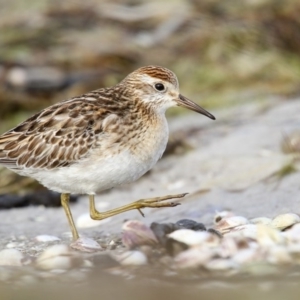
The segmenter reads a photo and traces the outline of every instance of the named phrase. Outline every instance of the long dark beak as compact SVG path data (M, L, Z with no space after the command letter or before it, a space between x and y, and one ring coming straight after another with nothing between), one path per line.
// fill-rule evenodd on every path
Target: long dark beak
M203 108L198 105L194 102L192 101L180 94L178 99L176 99L176 101L178 104L178 106L181 106L194 111L198 113L202 114L214 120L215 120L215 117Z

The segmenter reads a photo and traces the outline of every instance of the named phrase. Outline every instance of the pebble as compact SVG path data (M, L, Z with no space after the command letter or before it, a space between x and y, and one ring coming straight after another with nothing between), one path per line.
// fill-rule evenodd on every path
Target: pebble
M25 256L19 250L13 249L4 249L0 251L0 265L3 266L23 266L23 265L25 261Z
M83 258L79 255L73 251L66 245L55 245L48 248L37 258L36 263L36 267L40 269L47 270L52 270L56 269L61 270L65 270L77 267L82 266L83 262Z

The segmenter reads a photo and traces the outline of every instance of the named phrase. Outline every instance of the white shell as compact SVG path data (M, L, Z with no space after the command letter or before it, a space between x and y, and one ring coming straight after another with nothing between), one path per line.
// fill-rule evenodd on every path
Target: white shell
M168 235L168 237L185 244L189 246L197 246L205 243L206 244L210 244L208 243L215 244L219 244L221 239L216 236L216 235L206 231L195 231L188 229L180 229L175 231Z
M37 258L36 262L36 266L39 268L46 270L50 270L55 269L64 270L72 268L77 266L81 266L83 262L83 259L74 252L72 252L68 246L64 245L55 245L48 248Z
M233 261L241 265L255 262L260 261L262 261L264 258L262 251L260 251L257 249L251 248L247 248L249 249L242 249L237 252L232 258Z
M225 234L226 238L227 236L236 237L243 237L250 238L256 240L257 238L257 234L258 228L257 230L257 225L253 224L248 224L244 225L238 226L232 229L229 233Z
M194 247L180 253L174 258L174 262L175 262L177 268L183 269L184 268L196 268L206 263L213 257L214 253L211 249L198 247Z
M122 265L143 265L147 264L148 260L146 255L142 252L133 250L134 251L127 251L117 255L111 256Z
M257 231L257 241L260 246L265 247L269 247L273 246L277 244L285 244L286 240L285 238L280 231L274 228L264 225L256 225L258 230Z
M238 226L247 224L250 222L245 217L239 216L232 216L234 217L229 217L222 219L220 222L219 221L215 227L215 229L221 232L221 233L225 233Z
M281 214L275 217L272 221L270 225L275 228L282 230L295 224L300 222L300 218L297 214L291 213L287 213L285 214Z
M291 228L283 232L282 233L282 234L286 239L288 243L293 244L297 243L300 244L300 223L296 224Z
M290 264L292 261L292 257L287 248L288 247L282 246L281 246L275 245L277 246L270 247L269 250L267 257L268 262L272 263L273 264Z
M14 249L5 249L0 251L0 265L4 266L22 266L23 264L24 259L25 259L23 254L18 250Z

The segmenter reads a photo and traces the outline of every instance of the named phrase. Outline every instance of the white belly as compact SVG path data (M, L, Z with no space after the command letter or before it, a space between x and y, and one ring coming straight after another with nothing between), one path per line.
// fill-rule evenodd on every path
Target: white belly
M28 170L25 175L30 176L36 179L49 189L62 193L94 194L103 190L134 181L140 177L153 167L160 158L165 150L168 138L168 130L166 121L165 120L163 130L153 130L148 132L149 138L139 143L134 153L129 149L125 149L118 154L110 155L108 150L104 155L99 156L96 152L87 158L79 162L63 168L50 170Z

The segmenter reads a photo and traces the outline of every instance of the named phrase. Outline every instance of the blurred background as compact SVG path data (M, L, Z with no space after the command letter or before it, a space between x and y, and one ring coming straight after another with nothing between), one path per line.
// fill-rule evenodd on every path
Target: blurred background
M114 85L130 72L141 66L152 64L168 67L177 74L183 94L199 103L209 110L213 110L264 99L274 95L284 100L299 95L300 55L300 2L296 0L277 1L273 0L226 0L171 0L167 1L117 0L91 0L79 1L33 0L29 1L15 0L0 0L0 133L4 132L39 110L61 100L101 87ZM41 188L34 180L21 177L5 169L0 167L0 206L4 208L13 205L20 206L33 200L31 196L24 199L23 195ZM186 112L179 110L170 111L170 118ZM51 201L59 205L59 198L50 194ZM21 195L22 199L15 199L13 195ZM43 199L41 203L48 205L48 200Z

